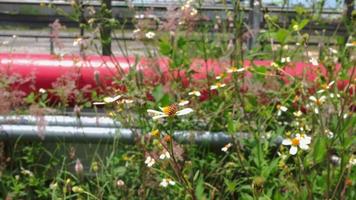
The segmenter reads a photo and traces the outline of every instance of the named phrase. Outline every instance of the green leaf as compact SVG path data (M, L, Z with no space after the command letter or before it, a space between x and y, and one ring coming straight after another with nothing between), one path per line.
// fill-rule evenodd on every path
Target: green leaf
M170 104L171 100L169 95L165 94L161 99L159 102L162 106L166 106Z
M169 42L164 40L162 40L159 45L159 49L161 54L167 56L169 56L171 54L172 50L172 48Z
M261 175L267 180L271 174L273 174L278 168L279 159L274 159L273 161L269 163L270 164L262 168L262 172Z
M127 171L126 167L121 167L123 166L115 168L115 173L117 176L121 176L125 175L126 171Z
M35 94L32 92L26 97L25 102L30 104L34 102L35 100Z
M325 137L318 137L316 140L313 153L313 157L315 162L318 163L322 162L324 159L326 155L327 151L327 138Z
M303 15L306 11L307 10L303 7L301 6L297 6L296 5L295 10L298 15Z
M254 74L254 78L260 81L264 79L266 75L267 71L267 68L262 66L257 66L253 68L255 73Z
M177 46L179 49L183 49L186 45L187 42L186 42L185 38L181 37L179 37L177 41Z
M227 187L227 191L233 193L231 192L235 192L236 189L238 184L237 182L228 180L229 179L224 178L224 182Z
M154 98L156 102L160 102L164 95L163 86L161 85L159 85L155 87L152 93L152 95Z
M309 20L307 19L303 19L299 24L299 30L302 30L309 22Z
M274 35L274 39L280 43L285 44L283 43L287 42L288 36L289 38L290 33L289 31L283 28L279 29Z
M246 200L253 200L253 197L250 195L246 193L241 193L241 199Z
M197 184L195 191L195 194L198 200L205 200L207 199L204 193L204 181L202 177L200 177Z

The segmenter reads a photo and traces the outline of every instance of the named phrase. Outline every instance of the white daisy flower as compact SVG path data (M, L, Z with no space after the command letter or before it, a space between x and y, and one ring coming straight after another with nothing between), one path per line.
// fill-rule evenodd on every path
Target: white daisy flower
M138 28L134 30L133 33L133 34L137 34L142 31L141 30L141 29Z
M156 34L155 33L150 31L151 32L147 32L145 35L147 39L153 39L154 38Z
M332 139L334 137L334 133L331 131L327 129L325 131L326 136L330 139Z
M189 95L194 95L199 97L200 95L201 97L201 93L198 91L192 91L187 94Z
M198 11L194 8L192 8L190 14L192 16L193 16L197 15Z
M145 163L148 167L152 167L155 163L155 160L150 156L148 156L145 161Z
M39 91L39 93L43 94L46 93L46 90L42 88L40 88Z
M329 50L331 53L336 54L339 52L337 50L330 47Z
M78 38L74 40L72 45L75 46L77 46L83 43L83 38Z
M349 165L352 166L356 166L356 157L355 156L351 156L349 161Z
M346 43L346 47L355 47L356 45L356 41L352 41L354 42Z
M319 64L318 60L316 59L318 58L312 57L311 57L309 61L313 66L318 66Z
M331 158L330 158L333 163L339 165L341 160L341 158L336 155L332 155Z
M291 57L282 57L281 59L281 63L289 63L291 61L290 58Z
M278 112L277 110L277 116L279 116L283 113L281 112L285 112L289 109L288 108L279 104L278 103L277 108Z
M225 87L227 85L225 83L221 83L219 82L213 85L211 85L210 90L215 90L219 88Z
M291 155L295 155L297 153L298 149L299 148L303 150L307 150L309 149L309 145L311 142L311 137L304 135L296 134L296 135L293 139L287 138L282 141L282 144L287 146L291 146L289 152Z
M245 68L239 68L239 69L235 67L231 67L227 69L227 73L237 73L245 71Z
M151 115L153 120L155 120L161 118L169 117L180 116L189 114L194 111L193 109L189 108L185 108L181 110L178 110L178 106L175 104L161 108L160 106L160 111L149 109L147 111L149 115Z
M226 144L223 148L222 146L221 151L225 152L229 151L228 150L232 145L232 143L230 143Z
M326 85L327 84L320 86L323 88L321 90L317 91L317 93L321 93L325 92L325 91L330 89L330 88L335 82L336 81L331 81L330 83Z
M166 151L160 155L159 158L162 160L166 159L170 159L171 157L168 151Z
M293 115L296 117L301 117L303 113L299 110L295 112L293 112Z
M118 96L110 97L105 97L103 100L103 102L94 102L93 105L102 105L115 102L122 98L122 95L116 95Z
M316 114L319 114L319 107L325 102L326 98L325 96L321 96L320 98L316 98L315 96L310 96L309 98L312 102L313 100L314 106L315 104L314 111Z
M160 186L165 188L169 185L175 186L173 185L177 184L172 180L168 178L164 178L164 180L163 178L160 184L159 183Z

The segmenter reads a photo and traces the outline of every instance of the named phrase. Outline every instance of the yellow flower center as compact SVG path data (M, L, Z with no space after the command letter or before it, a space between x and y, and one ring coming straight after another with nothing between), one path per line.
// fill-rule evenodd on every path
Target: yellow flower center
M238 70L237 69L236 67L232 67L231 66L230 71L234 72Z
M317 106L321 106L322 105L322 101L319 99L317 99L315 103Z
M293 140L292 138L292 145L294 146L298 146L300 144L300 140L298 138L294 138Z
M329 88L330 87L326 84L322 84L321 87L321 88L325 90Z
M156 130L151 131L151 135L154 137L159 137L160 135L160 133L158 129L154 129Z
M220 83L216 83L216 85L215 83L216 87L221 87L223 85Z
M178 109L178 106L175 104L168 106L162 108L162 112L169 116L173 116L177 113Z

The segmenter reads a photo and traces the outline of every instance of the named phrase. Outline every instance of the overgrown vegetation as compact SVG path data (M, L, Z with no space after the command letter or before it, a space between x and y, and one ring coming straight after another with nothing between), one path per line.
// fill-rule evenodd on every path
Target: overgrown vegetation
M136 28L133 34L137 41L144 44L146 57L136 56L133 63L124 41L117 42L121 52L127 59L132 69L124 75L120 74L113 85L107 88L85 88L78 89L74 77L67 76L57 81L53 90L34 92L26 97L20 97L12 87L17 80L0 77L0 113L8 113L20 105L31 106L32 113L43 116L49 108L54 109L50 97L56 96L62 110L76 100L77 108L101 107L126 127L139 127L134 145L125 145L116 140L113 144L95 147L97 152L86 157L76 151L82 149L66 143L57 144L49 150L47 143L35 143L18 141L14 144L7 144L11 151L0 151L0 192L4 199L356 199L355 182L356 178L355 99L356 55L355 20L341 20L347 31L348 37L337 35L336 31L332 36L316 35L321 42L318 51L308 45L312 38L304 29L315 16L300 7L296 8L296 18L286 25L280 25L278 17L265 14L266 27L261 32L252 50L246 49L246 41L256 33L246 28L239 1L232 1L234 9L226 12L226 16L216 16L211 23L204 23L206 17L197 11L199 4L189 0L178 8L169 10L166 20L154 19L160 26L152 28L152 20L145 20L150 13L146 13L135 22ZM179 144L172 134L178 130L203 130L212 132L224 132L231 138L231 142L219 147L203 146L192 144ZM89 8L92 14L85 25L88 30L100 30L101 25L119 28L125 25L112 18L106 19L93 8ZM74 42L82 46L84 53L86 47L99 49L90 39L80 38ZM150 78L140 69L143 61L154 73ZM239 137L238 132L248 133L246 137ZM7 101L13 98L20 101ZM213 62L217 69L211 68ZM91 91L90 99L86 94Z

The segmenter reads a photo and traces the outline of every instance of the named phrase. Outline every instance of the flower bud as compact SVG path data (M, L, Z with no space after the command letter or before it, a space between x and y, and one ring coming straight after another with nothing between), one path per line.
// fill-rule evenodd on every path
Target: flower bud
M93 172L97 172L99 170L99 166L98 162L94 161L91 165L91 168Z
M80 160L81 159L77 159L76 161L75 168L75 172L78 174L82 174L83 172L83 166Z
M83 193L84 191L81 187L77 186L74 186L72 189L73 192L76 193Z
M126 183L122 180L120 179L118 180L117 180L116 184L118 188L120 188L124 186L125 184Z

